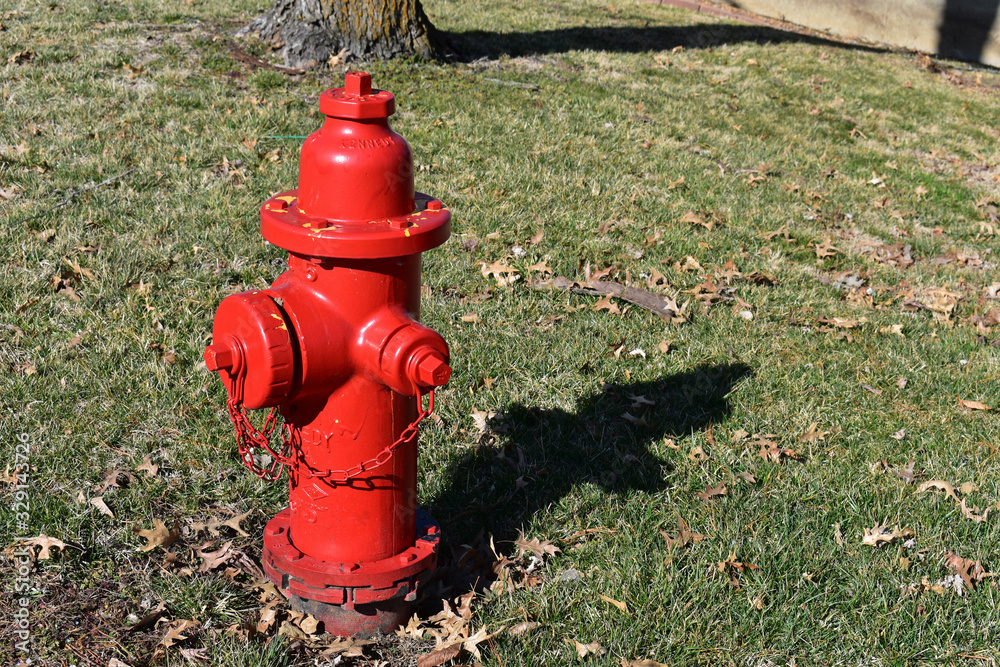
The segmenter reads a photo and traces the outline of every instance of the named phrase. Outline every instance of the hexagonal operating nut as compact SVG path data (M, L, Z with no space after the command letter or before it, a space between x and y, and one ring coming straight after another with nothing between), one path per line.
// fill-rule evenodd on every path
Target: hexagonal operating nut
M418 362L416 369L416 380L419 385L430 387L436 387L445 385L449 381L452 370L445 360L441 356L439 352L431 351L424 355L422 359Z
M207 347L205 351L204 358L208 370L213 371L227 370L233 368L235 361L235 357L232 349L228 345L220 344L214 344Z

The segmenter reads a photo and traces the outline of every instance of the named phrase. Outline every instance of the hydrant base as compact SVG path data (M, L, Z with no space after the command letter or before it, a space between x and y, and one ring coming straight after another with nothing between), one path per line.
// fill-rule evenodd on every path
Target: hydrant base
M323 561L305 554L294 546L290 532L290 511L286 509L278 513L267 525L264 532L263 567L268 577L293 603L293 608L312 613L325 624L327 632L340 635L355 635L359 632L390 632L408 619L410 603L416 599L418 585L436 566L441 529L431 516L419 509L416 510L416 528L413 546L397 555L374 561L340 562Z
M379 634L390 634L397 628L406 624L411 615L411 604L401 596L380 602L355 605L353 609L348 609L341 605L334 605L301 598L294 595L288 600L293 610L310 614L322 623L326 633L343 637L370 638Z

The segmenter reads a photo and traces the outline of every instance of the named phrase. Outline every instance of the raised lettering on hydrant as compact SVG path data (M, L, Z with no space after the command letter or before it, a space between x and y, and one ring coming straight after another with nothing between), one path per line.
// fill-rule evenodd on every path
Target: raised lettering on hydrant
M269 522L264 534L263 566L270 579L289 596L292 608L315 615L332 634L361 635L390 630L406 621L420 581L435 568L440 531L434 520L416 507L417 428L433 408L435 388L446 384L451 374L448 346L440 335L419 323L421 253L442 244L450 235L450 213L435 199L414 191L412 156L407 142L389 128L387 118L396 110L393 94L372 89L368 73L349 72L344 87L323 92L319 103L326 123L302 145L298 189L274 196L261 207L261 230L265 239L289 252L288 268L269 289L232 295L221 302L214 321L212 345L204 352L208 369L219 372L229 394L228 405L243 462L261 478L276 479L287 465L290 491L289 506ZM253 427L245 410L272 408L261 429Z

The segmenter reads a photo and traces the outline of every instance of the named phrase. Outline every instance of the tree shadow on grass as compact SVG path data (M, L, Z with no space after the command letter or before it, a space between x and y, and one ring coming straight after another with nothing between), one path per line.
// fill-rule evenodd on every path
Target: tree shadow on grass
M445 41L461 60L492 59L504 55L512 57L529 56L587 50L621 53L633 53L669 50L679 46L688 49L706 49L744 43L802 43L883 53L881 49L839 42L764 26L703 23L685 26L651 26L645 27L585 26L530 32L509 32L471 31L459 33L442 33Z
M702 365L689 371L649 382L605 386L602 392L579 400L575 412L516 404L493 422L498 441L470 451L451 471L445 490L430 502L428 509L441 522L446 541L455 544L469 540L482 530L498 542L514 540L535 513L559 501L580 484L593 483L614 494L637 490L653 493L665 488L664 469L671 465L650 452L649 445L667 436L680 436L701 430L726 418L730 412L728 396L738 381L753 374L750 367L741 363L720 365Z

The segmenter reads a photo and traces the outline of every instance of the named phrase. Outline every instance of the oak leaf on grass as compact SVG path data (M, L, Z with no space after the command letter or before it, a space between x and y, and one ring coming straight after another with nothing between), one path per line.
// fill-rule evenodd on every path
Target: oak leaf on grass
M525 539L523 531L519 531L518 539L514 543L519 549L518 558L523 557L528 551L538 557L542 557L546 554L553 555L561 550L549 541L540 541L537 537L530 540Z
M893 474L908 484L910 484L914 482L918 476L923 474L914 470L915 460L911 459L906 468L893 470ZM902 429L899 433L903 433ZM902 437L896 439L902 439Z
M460 642L441 647L419 657L417 661L417 667L437 667L457 657L462 652L462 644Z
M707 535L690 532L687 522L678 514L678 531L677 535L672 537L665 531L659 531L664 538L667 544L667 549L672 550L675 548L681 548L689 544L695 544L707 538Z
M960 500L953 485L943 480L929 480L920 484L915 493L920 494L926 492L932 489L941 490L949 497L953 499L957 504Z
M34 547L39 547L39 551L35 557L36 560L49 560L51 557L51 550L65 551L68 545L61 540L44 535L30 538L24 540L20 540L19 544L31 546L34 554ZM12 552L12 549L7 549L4 553Z
M959 505L964 517L969 519L976 523L981 523L985 522L990 512L994 508L988 508L981 514L976 514L979 510L979 508L969 508L967 505L966 499L962 498Z
M628 613L629 610L626 602L620 601L602 594L598 594L598 597L602 600L614 606L624 613Z
M90 504L97 508L101 513L112 518L115 518L113 513L104 501L102 496L98 496L90 499Z
M971 590L986 577L988 573L980 560L975 561L963 558L949 551L945 551L945 563L953 572L961 577L965 585Z
M742 561L737 561L735 551L733 551L726 560L716 564L719 572L723 574L728 574L729 578L729 584L737 588L740 587L739 575L751 571L758 570L761 568L753 563Z
M142 459L142 463L135 470L145 472L148 477L156 477L160 467L152 462L152 454L148 454Z
M211 552L207 550L214 544L208 543L196 549L195 554L203 560L197 571L204 573L208 572L226 563L234 554L232 548L232 541L228 541L221 546L217 551Z
M620 308L612 302L612 297L609 295L600 299L592 306L592 310L597 311L602 310L606 310L611 313L620 315L622 314Z
M587 644L584 644L575 640L566 639L565 641L574 645L579 660L581 660L588 655L601 655L607 652L606 651L599 642L595 641Z
M706 501L710 500L713 497L727 495L727 488L725 483L721 483L715 487L706 487L705 491L694 495L699 498Z
M373 641L354 638L339 638L329 641L324 644L323 656L330 657L341 655L348 658L353 657L362 657L364 654L364 647L373 643Z
M159 643L168 648L191 637L201 629L201 622L193 619L178 619L171 622L168 626L167 631Z
M554 273L553 269L547 265L547 260L543 260L539 262L530 266L526 267L526 271L533 272L538 272L544 275L553 275Z
M804 433L800 435L799 440L801 442L815 442L824 440L826 435L830 433L829 431L822 431L818 426L818 422L813 422Z
M897 526L891 529L885 526L877 525L864 531L862 538L862 543L869 546L878 547L886 544L890 544L894 543L900 539L912 537L914 533L909 529L901 529Z
M180 536L180 529L176 526L172 529L167 529L163 522L159 518L154 518L154 529L146 530L136 528L132 529L134 533L147 540L147 544L139 548L140 551L146 552L151 551L158 546L162 546L165 549L175 542Z
M816 243L815 248L815 254L818 259L823 259L834 256L839 252L839 249L834 246L831 242L827 241L828 242Z
M508 634L516 636L524 635L539 627L539 623L532 621L526 621L513 626L508 630Z

